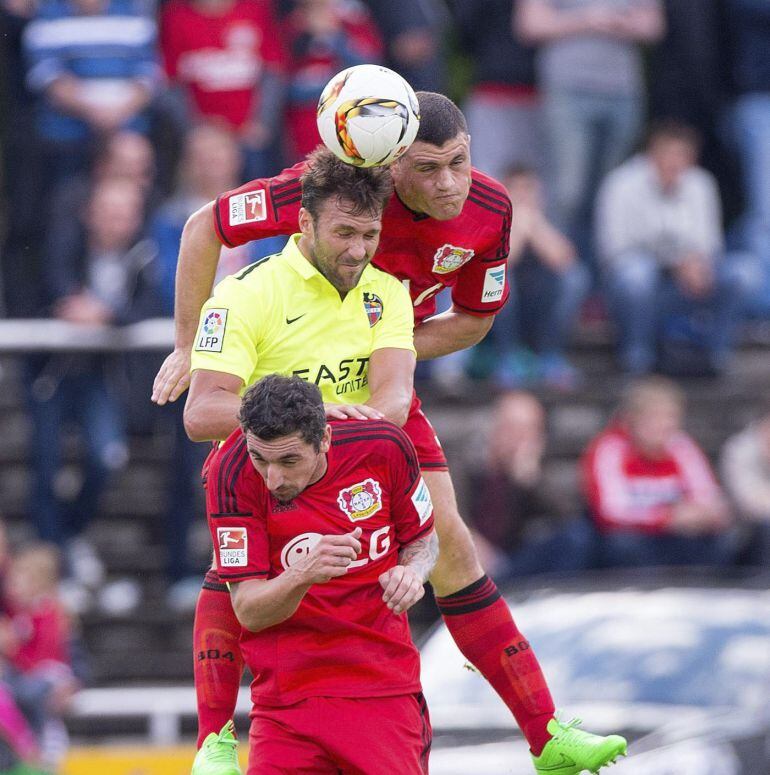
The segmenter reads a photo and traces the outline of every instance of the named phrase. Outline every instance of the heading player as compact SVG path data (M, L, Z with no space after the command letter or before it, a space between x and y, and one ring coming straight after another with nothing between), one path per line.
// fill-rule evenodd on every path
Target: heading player
M374 264L401 280L409 289L418 323L414 340L419 358L432 358L468 347L483 338L507 297L505 266L509 241L511 205L502 185L471 168L466 120L457 107L443 95L419 92L421 123L416 142L391 168L396 189L383 214L383 232ZM442 552L430 579L444 620L462 653L486 677L510 709L529 742L537 768L560 775L575 775L583 769L597 769L626 748L622 737L601 738L555 721L552 697L533 651L517 628L493 581L485 575L466 525L461 518L443 452L415 397L404 429L416 445L423 474L431 494ZM187 376L198 311L209 292L221 244L234 245L267 236L290 233L295 229L302 193L301 164L271 179L254 181L224 195L192 216L183 234L177 278L176 348L157 375L153 398L160 403L177 398L187 386ZM212 721L221 719L226 703L219 698L212 704L199 706L199 717L213 729ZM435 310L435 294L446 285L452 288L453 306L448 312L430 317Z
M248 775L294 772L424 775L428 772L431 729L419 677L419 655L411 639L406 612L419 599L438 552L431 505L412 444L402 430L385 421L327 423L320 389L301 378L273 375L262 379L245 392L240 413L240 426L210 458L207 467L207 512L220 579L229 582L234 610L244 629L240 645L253 675Z

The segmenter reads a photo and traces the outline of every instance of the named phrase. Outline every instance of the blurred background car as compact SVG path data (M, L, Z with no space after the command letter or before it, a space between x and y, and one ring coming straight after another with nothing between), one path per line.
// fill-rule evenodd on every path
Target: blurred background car
M646 571L643 576L611 572L570 579L559 578L507 593L506 598L520 627L526 632L549 680L557 706L566 716L584 719L586 727L601 733L617 730L629 738L629 757L612 768L619 775L766 775L770 772L770 598L766 574L741 579L706 576L696 571L689 574ZM435 734L431 765L433 775L504 775L528 771L529 757L525 741L512 726L506 709L480 675L468 667L442 624L430 631L422 646L422 677Z

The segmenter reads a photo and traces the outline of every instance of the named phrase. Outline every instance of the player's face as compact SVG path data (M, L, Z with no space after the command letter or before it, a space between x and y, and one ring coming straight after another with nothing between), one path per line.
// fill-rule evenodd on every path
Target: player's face
M323 201L316 220L304 209L300 210L299 225L303 236L300 247L306 247L313 264L324 277L343 295L356 286L366 266L371 260L378 246L381 230L381 213L352 214L350 210L351 204L342 199L337 198Z
M294 499L305 489L324 475L326 468L326 454L330 447L331 429L327 426L322 441L318 450L296 433L268 441L263 440L248 431L246 435L248 452L252 463L273 496L281 503L286 503Z
M471 183L470 138L466 133L462 132L441 146L437 146L416 140L403 157L393 164L391 169L396 191L400 199L411 209L439 220L453 219L461 213L469 192Z

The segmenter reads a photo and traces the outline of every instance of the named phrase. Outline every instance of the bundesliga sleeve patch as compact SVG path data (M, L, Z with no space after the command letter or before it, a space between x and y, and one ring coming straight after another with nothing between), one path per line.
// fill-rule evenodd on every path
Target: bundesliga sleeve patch
M264 189L260 189L255 191L234 195L229 199L229 225L234 226L252 222L264 221L267 217L267 211L265 193Z
M487 303L498 301L503 297L505 285L506 265L490 268L486 270L482 292L481 301Z
M196 340L195 351L222 353L223 342L226 326L228 310L224 308L214 308L207 311L200 325Z
M411 499L417 513L419 519L420 525L423 525L431 515L433 510L432 503L428 489L421 476L419 483L414 493L412 494Z
M246 528L242 527L217 527L218 567L223 569L234 567L246 567L248 563L248 539Z

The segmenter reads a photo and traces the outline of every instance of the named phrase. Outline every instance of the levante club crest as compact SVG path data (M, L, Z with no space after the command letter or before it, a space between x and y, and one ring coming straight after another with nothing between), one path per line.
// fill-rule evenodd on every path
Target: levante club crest
M382 316L383 312L383 302L376 294L368 292L364 292L363 299L364 308L368 318L370 327L372 327L378 323Z
M382 493L380 483L370 477L363 481L339 491L338 498L338 505L351 521L356 521L366 519L370 517L382 508Z

